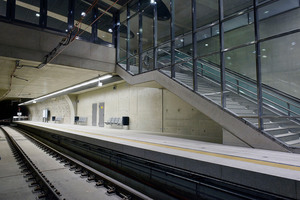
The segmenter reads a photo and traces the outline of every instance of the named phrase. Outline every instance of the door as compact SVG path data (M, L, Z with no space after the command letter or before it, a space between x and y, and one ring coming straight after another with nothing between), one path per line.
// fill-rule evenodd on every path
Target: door
M99 127L104 127L104 102L100 102L102 103L99 103Z
M92 126L96 126L97 122L97 103L93 103L95 104L92 104Z

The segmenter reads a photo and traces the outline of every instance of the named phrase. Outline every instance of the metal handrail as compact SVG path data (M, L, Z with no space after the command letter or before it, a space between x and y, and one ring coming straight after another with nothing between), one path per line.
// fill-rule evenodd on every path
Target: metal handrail
M267 89L262 92L266 94L267 94L279 100L284 102L285 103L292 105L295 107L300 108L300 106L290 101L288 101L275 95L271 93L269 89ZM251 87L256 89L256 87L251 84L250 83L243 80L243 77L239 77L242 79L236 79L236 76L238 75L233 75L230 73L226 74L236 80L240 81L246 84ZM208 63L204 63L204 64L211 69L218 71L220 71L218 67L211 65L213 64ZM175 49L175 51L179 52L183 54L187 56L189 56L189 55L183 52L180 52L180 51ZM276 104L276 103L270 100L268 101L275 104ZM244 89L247 89L243 87L244 86L238 86ZM203 64L203 62L197 61L202 64ZM288 97L283 97L286 98ZM291 100L294 101L296 100ZM209 65L211 66L208 66ZM214 69L215 68L217 69Z

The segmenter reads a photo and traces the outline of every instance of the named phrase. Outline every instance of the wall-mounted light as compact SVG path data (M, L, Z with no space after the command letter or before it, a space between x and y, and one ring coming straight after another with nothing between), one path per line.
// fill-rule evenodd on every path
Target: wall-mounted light
M97 81L99 86L99 81L103 86L103 83L101 81L108 79L112 77L112 75L108 74L95 79L93 79L89 81L78 84L71 87L66 88L44 96L40 97L37 98L20 104L18 104L19 106L24 105L33 104L31 103L36 103L38 101L44 100L50 97L52 97L63 93L86 86L97 83Z

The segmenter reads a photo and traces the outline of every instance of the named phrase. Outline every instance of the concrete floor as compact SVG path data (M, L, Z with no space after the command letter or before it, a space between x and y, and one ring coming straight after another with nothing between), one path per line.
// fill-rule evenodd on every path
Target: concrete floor
M185 169L218 178L228 181L275 193L296 197L300 200L300 155L298 154L256 149L222 145L160 135L161 133L127 130L111 129L88 126L74 125L56 124L37 122L24 121L20 123L51 131L69 137L71 137L126 153Z

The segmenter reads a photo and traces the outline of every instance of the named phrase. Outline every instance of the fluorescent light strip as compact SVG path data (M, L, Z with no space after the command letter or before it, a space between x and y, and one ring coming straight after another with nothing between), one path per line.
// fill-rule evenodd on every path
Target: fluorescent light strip
M85 86L98 82L104 80L108 79L112 77L112 75L105 75L96 79L91 80L77 85L64 89L61 90L53 93L51 93L47 95L34 99L20 104L18 104L18 106L31 104L34 103L35 103L40 100L53 96L66 92Z

